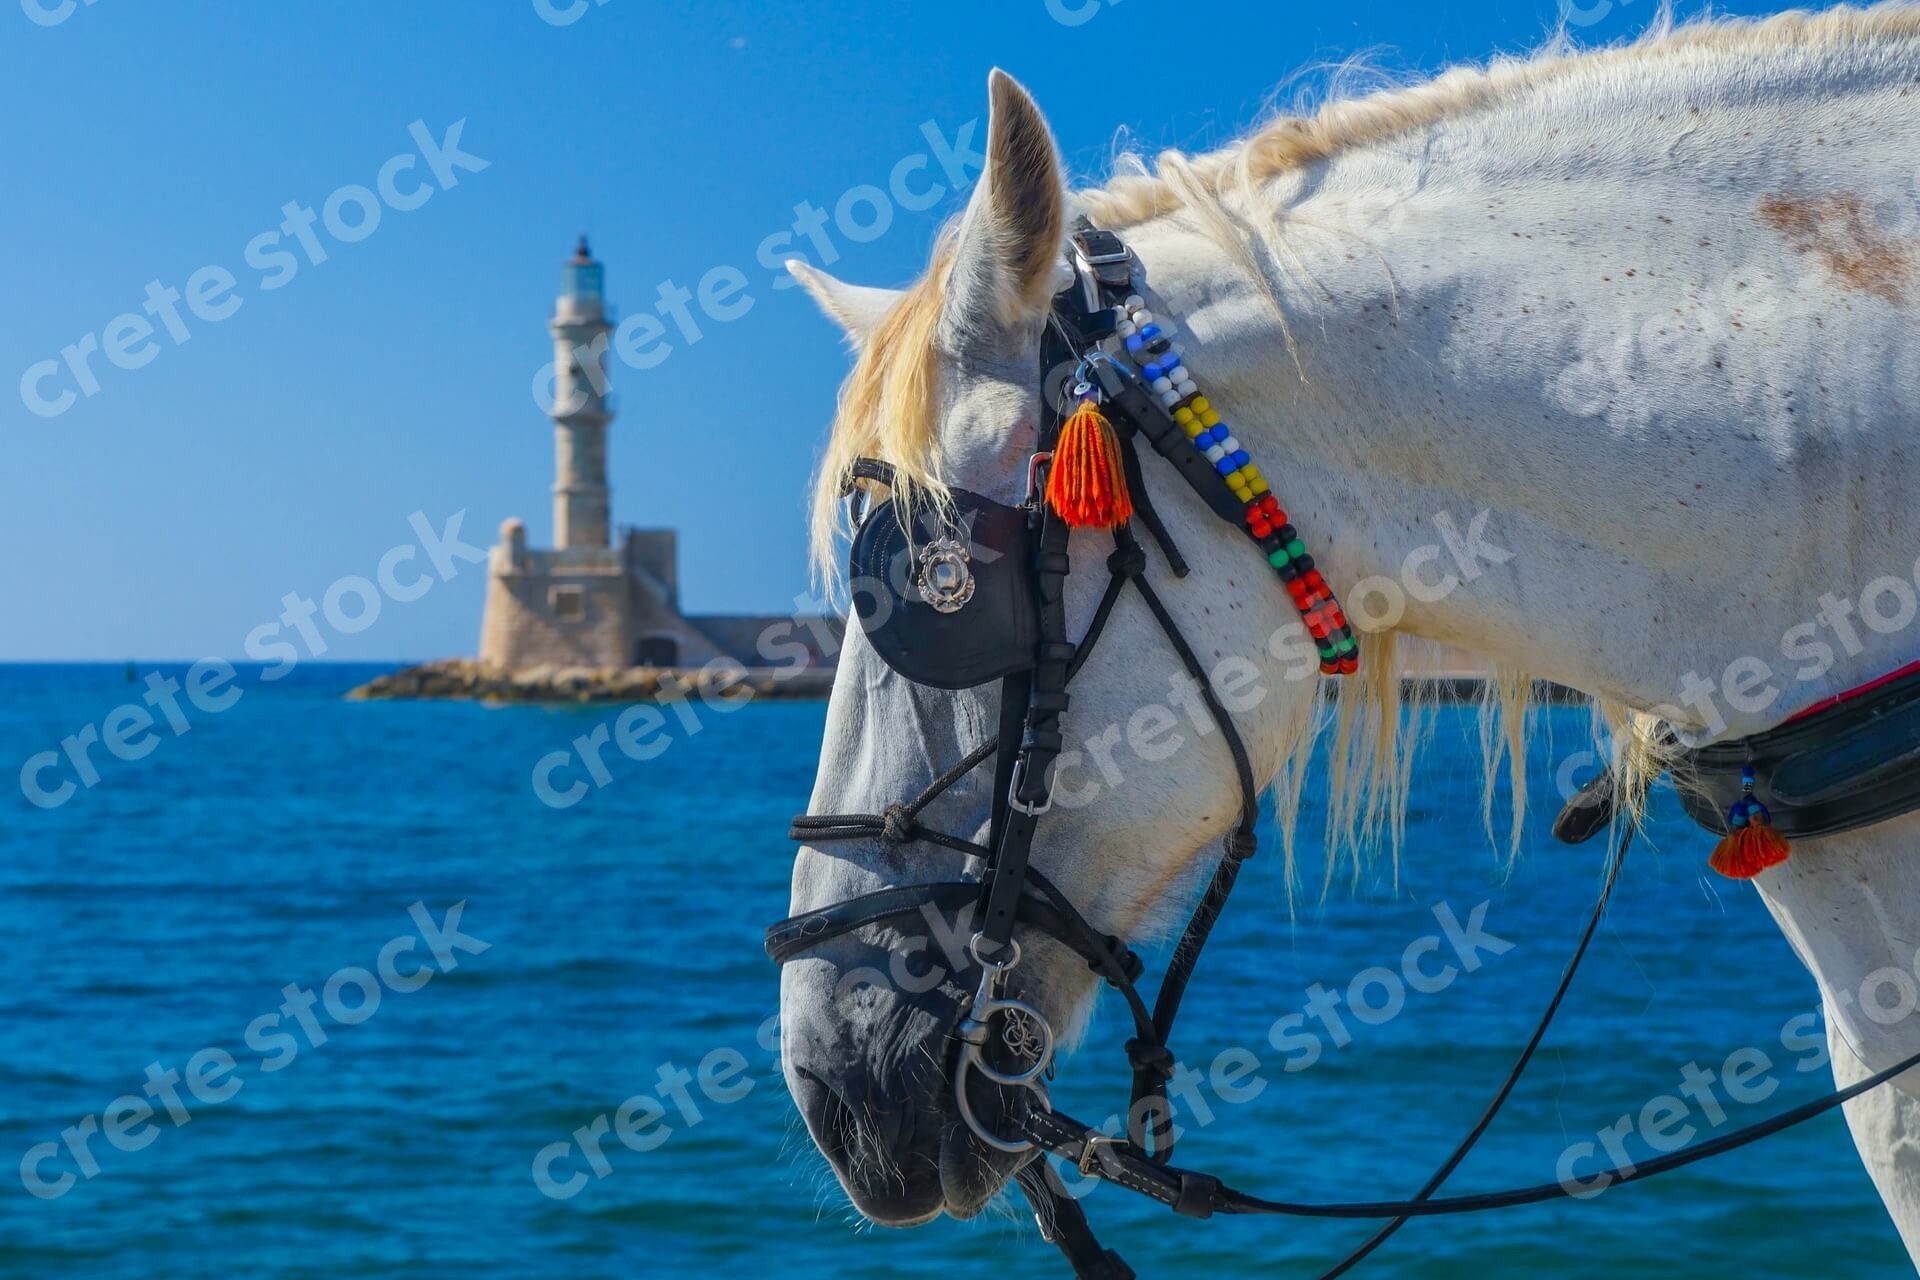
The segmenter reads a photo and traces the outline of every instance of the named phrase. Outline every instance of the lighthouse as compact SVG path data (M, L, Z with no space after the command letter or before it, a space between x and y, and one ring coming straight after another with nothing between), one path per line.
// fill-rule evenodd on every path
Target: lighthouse
M780 660L823 669L833 665L841 619L682 614L681 610L677 534L672 528L611 528L605 432L614 415L607 377L609 336L614 329L604 295L604 267L593 258L584 235L563 269L562 286L547 325L554 345L552 422L554 426L553 546L530 547L526 523L516 516L502 520L499 541L491 550L479 656L482 665L497 672L527 673L543 668L566 675L569 700L586 688L640 690L654 686L620 684L622 671L699 668L723 659L750 667ZM581 671L600 672L585 684L575 680Z
M608 390L607 363L609 324L604 303L604 267L593 259L584 234L573 257L563 267L562 287L549 327L555 346L554 406L551 412L555 430L554 545L557 549L610 547L610 492L607 482L606 439L613 412Z

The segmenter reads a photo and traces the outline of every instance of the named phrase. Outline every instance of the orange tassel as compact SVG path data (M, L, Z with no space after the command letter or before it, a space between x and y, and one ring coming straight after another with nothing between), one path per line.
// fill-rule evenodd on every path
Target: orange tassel
M1766 869L1784 862L1790 854L1790 843L1765 820L1755 817L1720 841L1709 859L1711 868L1722 875L1739 880L1751 879Z
M1090 400L1083 400L1062 428L1054 450L1046 491L1046 500L1053 511L1071 527L1109 528L1129 520L1134 511L1126 481L1119 441L1110 423Z

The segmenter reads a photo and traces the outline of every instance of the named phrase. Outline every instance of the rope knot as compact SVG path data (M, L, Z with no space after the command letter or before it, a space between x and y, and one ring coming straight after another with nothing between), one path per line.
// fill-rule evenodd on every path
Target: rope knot
M1136 1070L1153 1076L1161 1080L1169 1080L1174 1073L1175 1059L1173 1052L1167 1046L1134 1038L1125 1043L1125 1052L1130 1062Z
M1125 940L1117 935L1104 935L1103 939L1109 951L1117 960L1122 973L1129 982L1137 982L1145 972L1145 961L1126 944Z
M1225 850L1228 856L1238 861L1242 861L1253 856L1258 848L1258 836L1251 831L1236 830L1225 839Z
M915 822L915 817L904 804L897 802L888 806L884 812L881 834L882 840L890 844L904 844L912 841Z
M1146 569L1146 555L1143 547L1138 542L1129 542L1118 547L1109 556L1107 562L1111 574L1117 577L1133 578L1143 575Z

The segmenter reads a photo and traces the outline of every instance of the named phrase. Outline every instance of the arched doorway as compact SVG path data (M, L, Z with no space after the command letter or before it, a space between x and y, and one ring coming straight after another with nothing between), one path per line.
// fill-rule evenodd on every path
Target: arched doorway
M673 635L663 634L642 636L637 643L635 665L645 667L679 667L680 648L678 640Z

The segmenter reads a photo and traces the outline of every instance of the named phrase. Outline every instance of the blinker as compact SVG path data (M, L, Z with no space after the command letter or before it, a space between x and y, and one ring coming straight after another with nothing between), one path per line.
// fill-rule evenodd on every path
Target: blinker
M853 537L849 570L855 614L871 646L888 667L914 683L947 690L968 689L1034 666L1039 636L1033 538L1027 512L955 487L948 509L927 502L916 506L913 537L901 526L897 501L889 499L871 510Z

